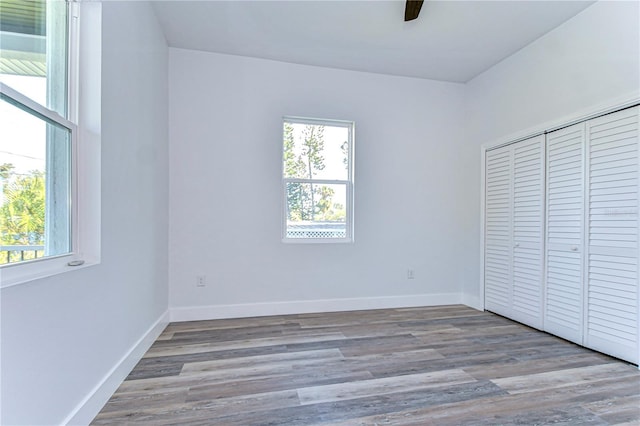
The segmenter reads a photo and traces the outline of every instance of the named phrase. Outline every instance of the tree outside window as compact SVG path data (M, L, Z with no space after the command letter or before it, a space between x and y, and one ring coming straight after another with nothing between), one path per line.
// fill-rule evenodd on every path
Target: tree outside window
M283 170L285 201L285 239L320 239L347 240L351 239L350 206L352 194L352 154L353 123L324 120L285 118L283 125Z

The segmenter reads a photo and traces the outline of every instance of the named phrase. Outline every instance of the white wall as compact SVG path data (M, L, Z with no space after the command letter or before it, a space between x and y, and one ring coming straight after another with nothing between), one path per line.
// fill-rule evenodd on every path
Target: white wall
M464 197L468 201L469 217L474 218L474 226L469 235L469 246L479 253L480 205L480 145L547 129L552 124L560 124L569 117L586 113L605 105L611 106L632 98L638 99L640 95L640 2L605 1L594 4L572 19L469 82L466 87L467 101L467 138L472 149L461 160L461 166L474 171L465 186L467 191ZM480 259L479 254L471 267L464 289L466 301L476 301L480 293L479 271Z
M449 303L459 302L462 283L458 276L459 265L472 261L459 256L460 246L466 244L467 237L459 225L466 203L461 186L466 171L456 166L462 145L463 85L306 66L171 48L169 56L170 154L170 301L174 319L360 308L399 305ZM281 128L283 115L353 120L356 124L355 159L355 244L285 244L281 242ZM207 275L207 288L197 288L194 284L198 274ZM415 269L415 280L406 280L407 267Z
M2 425L50 425L69 420L73 423L89 423L93 409L99 409L109 387L98 389L98 399L86 401L103 379L119 379L108 374L163 315L168 307L167 261L168 195L167 82L167 46L149 4L138 2L104 2L103 7L102 66L102 264L85 269L4 289L1 294L2 390Z

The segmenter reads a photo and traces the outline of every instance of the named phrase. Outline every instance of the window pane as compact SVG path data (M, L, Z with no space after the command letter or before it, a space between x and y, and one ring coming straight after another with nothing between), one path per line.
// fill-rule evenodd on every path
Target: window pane
M34 100L44 106L53 110L66 118L67 112L67 45L68 23L67 16L68 4L63 0L2 0L0 19L0 81Z
M346 224L347 184L330 184L291 182L286 182L286 215L286 238L346 238L347 234Z
M0 264L9 263L41 257L69 253L71 249L71 210L70 206L71 158L71 131L57 124L49 122L8 102L4 98L0 103Z
M349 180L349 151L348 147L349 141L349 127L305 124L284 121L284 143L283 168L285 178L323 179L334 180Z

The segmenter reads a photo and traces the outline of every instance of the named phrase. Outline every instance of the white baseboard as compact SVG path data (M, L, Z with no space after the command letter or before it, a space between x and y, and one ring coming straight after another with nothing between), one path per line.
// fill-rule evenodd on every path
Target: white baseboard
M167 310L140 338L131 348L116 364L69 415L62 423L65 425L88 425L95 417L131 371L157 338L168 325L170 316Z
M483 303L481 298L477 296L472 296L465 294L464 294L462 298L462 303L465 305L480 311L484 311L484 303Z
M257 303L184 307L170 308L170 317L172 322L263 316L325 312L353 311L358 310L395 308L445 305L462 303L461 293L446 293L442 294L425 294L398 296L359 298L334 299Z

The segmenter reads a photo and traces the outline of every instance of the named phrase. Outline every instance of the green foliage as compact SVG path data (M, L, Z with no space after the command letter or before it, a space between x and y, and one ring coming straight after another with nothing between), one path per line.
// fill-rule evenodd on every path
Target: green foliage
M344 221L346 217L346 211L343 205L333 202L333 199L335 192L331 187L325 186L320 186L319 193L321 198L317 203L317 212L318 220L323 221Z
M303 150L302 154L303 158L306 158L307 172L307 178L312 179L315 175L314 171L319 171L325 169L324 158L322 155L324 148L324 126L318 126L306 125L303 131Z
M0 179L2 183L2 204L0 208L0 241L2 245L43 245L45 229L45 179L43 171L33 171L26 175L12 175L13 165L4 163L0 168Z
M296 156L294 151L295 147L295 142L293 132L293 128L290 123L285 123L284 128L284 172L286 177L291 178L305 178L305 171L306 167L301 155Z
M311 220L313 207L311 197L311 192L309 189L310 185L296 182L292 182L287 184L287 200L289 208L288 213L288 219L292 221L304 221Z
M7 180L11 174L14 168L13 164L9 163L5 163L1 165L0 166L0 179Z
M343 156L343 164L345 167L345 169L348 169L348 154L349 156L348 149L348 141L344 141L342 145L340 146Z
M289 220L297 221L310 220L310 214L312 206L310 194L303 183L289 183L287 187L287 201L289 208ZM295 142L293 132L294 130L290 123L285 123L284 128L284 173L286 177L293 178L305 178L306 166L301 154L296 156L294 151L295 147Z

